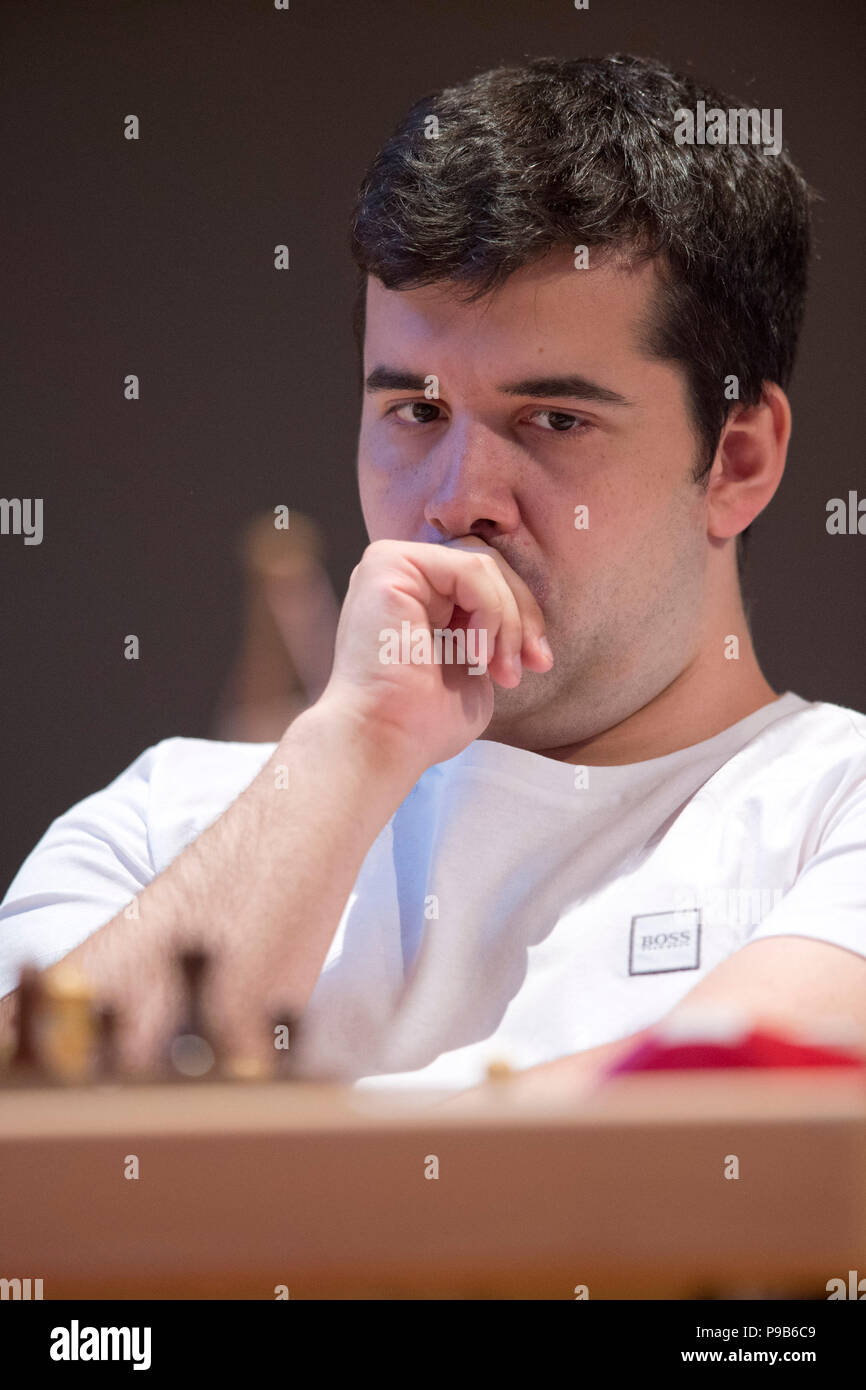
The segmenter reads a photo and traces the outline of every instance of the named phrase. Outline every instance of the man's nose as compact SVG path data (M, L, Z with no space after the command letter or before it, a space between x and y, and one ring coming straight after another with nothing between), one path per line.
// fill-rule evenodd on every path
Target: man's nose
M519 520L519 510L514 491L514 464L508 444L492 430L476 422L458 429L452 426L446 439L441 440L428 460L432 482L425 505L425 520L447 538L476 532L483 533L515 530Z

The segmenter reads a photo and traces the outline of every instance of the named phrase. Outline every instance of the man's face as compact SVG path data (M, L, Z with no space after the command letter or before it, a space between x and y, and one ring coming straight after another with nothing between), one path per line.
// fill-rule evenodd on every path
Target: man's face
M364 378L389 372L394 379L365 392L357 453L361 504L370 538L436 542L474 533L493 546L528 585L543 609L555 663L549 674L526 673L516 690L495 689L495 713L485 736L534 749L556 748L610 728L656 696L695 659L703 639L707 539L705 493L692 479L699 444L687 410L684 375L676 366L648 358L639 347L640 322L651 315L657 275L651 263L632 270L612 263L577 270L566 247L511 276L499 290L472 305L460 302L454 284L391 292L371 276L367 287ZM437 378L438 398L425 397L425 378Z

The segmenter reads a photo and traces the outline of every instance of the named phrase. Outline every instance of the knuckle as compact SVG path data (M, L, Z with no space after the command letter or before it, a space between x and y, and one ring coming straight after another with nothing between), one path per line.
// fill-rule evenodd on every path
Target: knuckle
M373 572L380 570L382 565L393 558L394 550L394 542L378 540L369 544L365 549L353 573L353 577L356 575L365 576Z
M455 552L466 556L465 561L461 561L469 572L479 574L484 571L484 567L485 557L474 551L470 552Z
M369 562L389 553L394 542L379 539L369 543L362 555L360 563Z

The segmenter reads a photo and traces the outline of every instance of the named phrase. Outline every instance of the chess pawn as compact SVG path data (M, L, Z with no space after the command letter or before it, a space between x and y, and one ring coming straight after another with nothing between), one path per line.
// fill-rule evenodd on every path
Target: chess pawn
M167 1052L167 1067L169 1075L177 1079L194 1080L214 1080L219 1074L218 1048L208 1034L203 1005L203 986L209 963L208 953L199 949L187 949L180 953L178 960L183 982L183 1002L180 1022L168 1045Z
M62 962L44 972L43 998L45 1002L44 1019L44 1053L51 1072L60 1080L68 1084L80 1083L89 1079L95 1040L94 1014L91 989L85 976L74 967Z

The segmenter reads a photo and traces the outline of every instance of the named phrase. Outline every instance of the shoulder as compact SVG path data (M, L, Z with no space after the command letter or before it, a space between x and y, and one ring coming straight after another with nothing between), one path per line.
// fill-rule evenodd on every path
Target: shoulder
M268 758L275 745L224 743L209 740L173 737L146 748L108 784L87 794L52 821L21 867L6 897L14 896L24 884L42 880L51 862L63 872L90 867L104 873L107 866L118 865L144 883L238 796Z
M788 779L797 780L803 787L829 799L835 794L866 789L866 715L856 710L828 702L814 702L805 705L799 712L780 722L779 769L786 771Z
M159 784L160 788L174 788L179 792L190 785L201 794L229 789L247 777L252 778L276 749L276 744L228 742L198 738L175 736L164 740L148 749L126 771L132 775L140 764L142 772L152 784Z
M101 807L117 809L124 804L137 809L144 815L164 798L192 803L214 799L241 789L251 780L273 751L276 744L227 743L197 738L170 737L144 749L132 762L103 787L88 794L57 819L75 818L81 812L95 813Z
M835 745L861 755L866 754L866 714L855 709L829 702L817 701L806 703L789 717L796 721L795 727L814 735L824 744Z
M789 712L766 727L758 739L745 750L757 766L762 767L771 780L781 776L786 783L795 782L805 787L820 783L827 791L836 783L852 784L866 777L866 715L856 710L828 702L808 702L800 700Z
M275 749L275 744L224 742L199 738L171 737L146 750L101 796L106 810L112 812L112 791L122 792L126 787L138 800L138 809L145 826L155 871L159 871L226 809L252 781Z
M866 812L866 717L858 711L827 702L808 702L796 696L787 696L786 711L766 725L707 780L695 799L720 823L729 823L732 816L743 822L761 843L797 843L814 853L829 831L836 831L842 818L850 825L852 816L860 825Z

